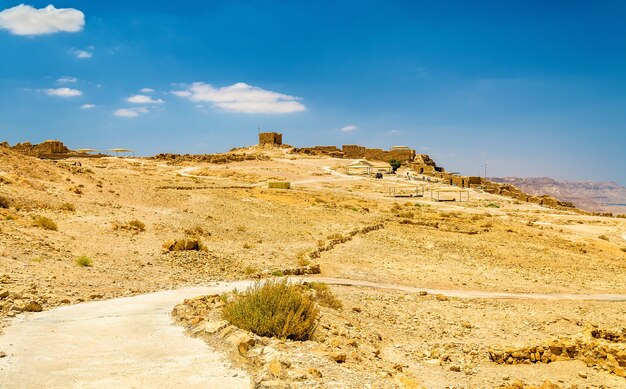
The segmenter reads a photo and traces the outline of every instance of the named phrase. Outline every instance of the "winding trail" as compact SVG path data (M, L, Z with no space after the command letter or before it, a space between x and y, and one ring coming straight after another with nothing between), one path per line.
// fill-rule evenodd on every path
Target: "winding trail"
M185 288L103 301L91 302L57 308L49 311L21 315L13 320L0 339L0 350L8 355L0 360L0 388L205 388L209 387L240 388L251 388L251 379L245 371L229 365L225 355L210 348L201 340L186 336L182 327L173 324L170 313L174 306L185 299L200 295L221 293L235 289L244 290L253 281L221 282L213 286ZM461 298L548 300L586 300L615 302L626 301L626 295L610 294L589 295L583 294L530 294L427 289L365 281L322 277L291 277L292 281L316 281L330 284L403 291L410 293L423 292Z

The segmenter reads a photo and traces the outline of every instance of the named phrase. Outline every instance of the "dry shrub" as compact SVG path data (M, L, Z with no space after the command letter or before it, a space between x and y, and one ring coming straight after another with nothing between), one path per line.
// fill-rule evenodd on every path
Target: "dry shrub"
M409 211L407 212L399 212L395 214L398 217L404 218L411 219L414 217L414 213Z
M70 203L63 203L60 207L59 209L65 211L75 212L76 208L75 208L74 204Z
M35 226L46 229L47 230L51 230L55 231L59 229L56 223L51 219L44 216L38 216L34 218L33 223Z
M608 241L609 239L609 237L605 235L602 235L598 236L598 238L604 240Z
M211 236L211 233L206 231L202 226L198 225L194 226L195 227L185 229L184 231L186 235L195 236Z
M88 256L84 255L79 257L78 257L75 262L80 266L83 267L91 267L93 266L93 262L92 261Z
M129 228L129 229L139 231L145 231L145 224L139 220L136 219L129 221L127 224Z
M313 297L317 303L323 306L337 310L343 307L341 301L334 296L327 285L323 283L317 282L312 282L307 285L310 289L314 291Z
M244 293L236 295L234 300L230 301L224 306L223 315L224 319L238 327L252 332L260 336L273 337L303 341L310 339L316 329L319 315L319 310L314 301L304 294L298 286L290 284L285 280L269 280L263 283L257 282Z
M0 195L0 208L6 209L10 208L11 204L11 203L10 199L4 196Z
M136 233L145 231L145 224L139 220L135 219L131 220L124 224L120 224L116 221L113 225L113 229L116 230L124 230L131 231Z
M343 234L335 233L328 236L327 237L328 240L343 240L344 238Z

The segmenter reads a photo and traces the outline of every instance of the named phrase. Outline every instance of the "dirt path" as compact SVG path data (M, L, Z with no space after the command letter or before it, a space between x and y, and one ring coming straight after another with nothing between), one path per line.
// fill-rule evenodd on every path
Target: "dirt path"
M0 350L8 355L0 360L0 388L137 387L200 388L211 387L250 388L250 379L244 371L228 366L225 356L210 349L203 341L185 336L182 328L172 324L170 313L174 306L187 298L205 294L215 294L237 289L245 289L251 281L221 283L207 287L191 287L130 297L67 306L40 313L22 315L14 320L0 339ZM330 284L404 291L411 293L425 292L461 298L562 300L626 301L626 295L532 294L424 289L365 281L320 277L293 277L292 280L320 281Z

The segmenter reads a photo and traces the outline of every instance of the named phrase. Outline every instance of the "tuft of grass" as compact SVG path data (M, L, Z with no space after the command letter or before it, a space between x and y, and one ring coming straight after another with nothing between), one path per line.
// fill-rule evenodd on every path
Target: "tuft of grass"
M6 209L10 208L11 204L11 200L8 198L4 196L0 195L0 208Z
M247 275L250 275L258 273L258 269L252 266L248 266L244 269L244 273Z
M276 270L271 273L271 274L276 277L283 277L284 275L283 271L279 270Z
M337 310L342 308L342 302L330 291L329 287L325 283L317 282L311 282L306 285L314 292L313 297L316 302L321 305L330 308Z
M307 266L310 264L310 260L308 256L308 252L306 251L300 251L297 256L299 266Z
M343 240L344 238L343 234L335 233L328 236L327 237L328 240Z
M130 221L126 224L128 225L129 229L142 232L145 231L145 224L139 220L135 219Z
M223 318L233 325L261 336L302 341L310 339L316 330L319 316L319 309L314 302L295 285L288 284L286 280L270 280L263 283L257 282L244 293L237 295L235 299L226 303L223 310Z
M500 205L496 203L488 203L490 204L486 204L485 207L494 208L500 208Z
M64 211L75 212L76 210L75 205L72 203L66 202L61 205L59 209Z
M238 232L244 232L246 231L246 227L244 226L237 226L236 228Z
M33 221L33 224L38 227L43 228L47 230L51 230L55 231L59 229L56 223L51 219L47 217L43 216L36 216Z
M251 249L255 247L254 244L246 243L244 243L243 246L244 249Z
M82 255L75 260L76 264L77 264L82 267L92 267L93 265L92 259L85 255Z
M599 236L598 237L598 238L604 240L609 241L609 237L605 235L601 235Z

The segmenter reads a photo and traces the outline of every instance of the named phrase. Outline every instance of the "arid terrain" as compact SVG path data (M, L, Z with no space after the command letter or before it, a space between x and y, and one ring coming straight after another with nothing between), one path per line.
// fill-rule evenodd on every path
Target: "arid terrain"
M215 161L190 158L71 158L58 161L39 160L0 146L0 315L3 327L10 326L13 317L60 306L222 281L252 280L319 265L322 274L309 276L368 281L379 287L328 284L341 306L322 306L319 327L313 341L295 342L250 337L249 349L236 349L246 335L219 323L219 298L180 301L173 318L211 346L231 354L233 363L249 371L258 387L503 387L626 388L626 301L571 299L571 295L626 295L626 220L553 209L469 188L468 202L436 202L428 190L443 187L438 182L407 180L405 167L381 179L346 175L341 168L354 160L288 153L288 148L244 148L230 152L238 158ZM410 188L423 186L425 197L390 197L390 188ZM551 296L534 298L475 297L474 292L510 293ZM200 250L176 251L163 250L185 239L198 243ZM268 181L290 181L291 189L268 189ZM456 293L426 293L427 288Z
M557 180L547 177L532 177L528 178L508 177L490 179L495 182L512 184L530 194L537 195L551 195L565 201L572 201L578 208L593 212L608 212L616 214L626 214L626 188L614 182L588 181L567 181Z

